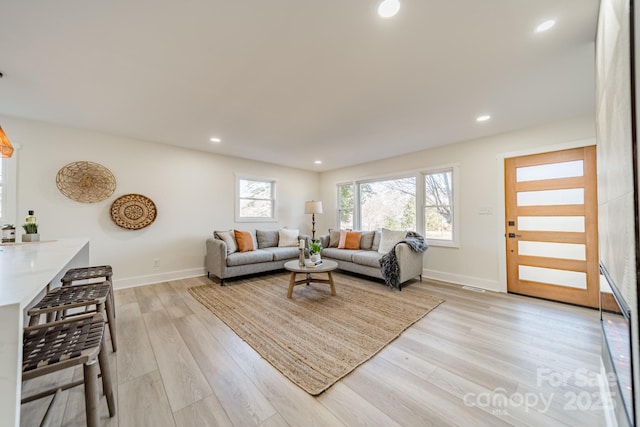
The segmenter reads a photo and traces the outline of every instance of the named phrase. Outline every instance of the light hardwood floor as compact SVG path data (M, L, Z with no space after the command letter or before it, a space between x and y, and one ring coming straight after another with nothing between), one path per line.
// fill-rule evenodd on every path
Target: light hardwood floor
M117 386L118 415L109 420L105 400L101 400L102 421L104 426L265 426L519 426L603 426L604 422L594 377L599 371L600 337L597 311L513 295L464 290L459 286L416 280L408 286L420 286L446 301L371 359L318 397L312 397L289 381L186 292L186 288L203 284L218 285L203 277L116 291L118 353L110 353L112 377ZM84 426L83 388L77 387L64 393L54 409L53 426ZM22 426L38 425L47 402L42 400L22 406ZM66 375L56 375L52 378L34 380L24 385L23 392L31 392ZM335 273L336 288L347 286L351 276ZM72 375L81 379L81 368L76 368ZM379 281L370 286L384 286ZM242 280L230 283L241 286Z

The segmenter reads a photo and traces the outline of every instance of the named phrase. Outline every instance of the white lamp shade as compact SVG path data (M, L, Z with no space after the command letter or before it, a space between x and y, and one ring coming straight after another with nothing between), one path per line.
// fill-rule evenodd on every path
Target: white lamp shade
M320 201L306 201L305 204L305 214L321 214L323 213L322 202Z

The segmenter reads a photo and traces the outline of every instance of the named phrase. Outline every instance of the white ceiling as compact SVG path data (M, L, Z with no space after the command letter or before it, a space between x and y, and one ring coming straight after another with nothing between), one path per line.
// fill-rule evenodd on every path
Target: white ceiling
M599 0L401 0L402 8L396 17L384 20L376 15L377 0L181 0L121 0L99 1L73 0L2 0L0 8L0 114L33 119L129 137L314 170L327 170L594 112L594 42ZM558 19L550 32L534 35L535 26L549 17ZM491 113L490 122L475 123L476 116ZM211 144L210 136L223 138L221 144Z

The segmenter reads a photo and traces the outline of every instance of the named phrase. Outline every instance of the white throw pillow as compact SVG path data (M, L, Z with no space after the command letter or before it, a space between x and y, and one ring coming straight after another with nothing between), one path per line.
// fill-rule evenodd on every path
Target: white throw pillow
M400 230L390 230L383 228L381 234L381 238L378 253L385 254L392 250L395 244L403 240L406 236L406 231Z
M235 237L233 230L228 231L215 231L214 234L215 237L225 242L227 247L227 254L235 253L238 249L237 243Z
M298 241L299 231L296 229L279 229L279 236L278 247L291 247L299 245L299 239Z

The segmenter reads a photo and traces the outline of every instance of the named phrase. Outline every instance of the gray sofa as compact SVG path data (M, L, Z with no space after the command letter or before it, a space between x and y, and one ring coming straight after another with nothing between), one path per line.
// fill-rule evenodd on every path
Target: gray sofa
M250 230L254 239L255 250L247 252L230 251L224 240L215 235L206 241L206 250L205 265L208 277L214 276L218 278L222 286L225 279L258 273L282 269L287 261L299 258L299 246L278 247L279 242L278 237L279 230ZM308 248L309 236L300 234L299 238L305 240Z
M384 254L377 251L380 245L381 231L368 231L362 232L359 249L337 249L336 235L334 230L334 236L324 235L319 238L323 247L321 254L323 259L332 259L338 263L338 268L347 271L383 279L379 261ZM411 279L418 277L422 280L423 264L423 253L414 252L407 244L401 243L396 245L394 249L397 257L400 274L400 285Z

